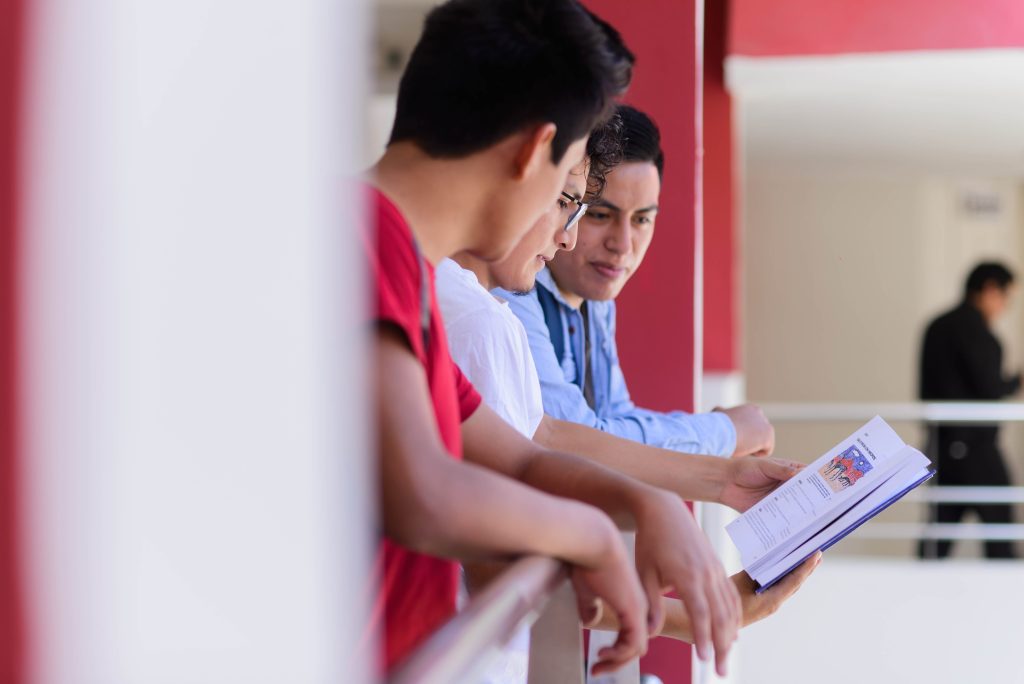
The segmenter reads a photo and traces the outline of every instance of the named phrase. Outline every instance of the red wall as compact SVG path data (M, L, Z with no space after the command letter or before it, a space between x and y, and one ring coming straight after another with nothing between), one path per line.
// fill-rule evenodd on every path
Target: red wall
M618 301L618 347L633 397L640 405L656 409L692 409L694 396L695 260L698 230L696 221L699 199L696 193L698 136L696 113L700 77L696 52L696 12L694 0L646 0L640 3L617 0L587 0L587 5L621 32L638 61L627 101L651 115L660 125L667 160L656 235L643 265L624 290ZM667 684L690 683L690 648L680 642L657 638L641 664L641 672L657 674Z
M16 458L18 439L18 414L16 408L17 368L17 270L18 172L18 130L19 126L23 6L21 0L4 0L0 5L0 683L16 683L22 681L23 633L21 619L18 541L17 537Z
M731 0L730 54L760 56L831 54L914 50L1024 47L1024 1L1011 0Z
M667 159L656 234L644 263L627 285L618 301L618 343L624 369L635 400L641 405L660 410L693 408L694 319L695 195L697 135L695 123L697 76L695 29L695 8L693 0L647 0L641 4L614 0L589 0L587 5L621 32L637 58L637 66L627 100L653 117L660 126Z
M705 38L703 79L703 210L704 274L703 367L706 371L725 372L739 370L738 342L740 335L738 296L739 253L734 217L733 133L731 99L725 87L724 66L728 20L728 3L724 0L713 0L705 5Z

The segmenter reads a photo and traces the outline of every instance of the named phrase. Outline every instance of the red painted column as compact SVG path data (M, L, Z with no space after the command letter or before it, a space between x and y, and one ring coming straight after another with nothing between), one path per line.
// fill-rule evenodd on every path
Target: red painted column
M1024 45L1024 4L1017 0L909 0L829 0L731 0L729 54L749 56L822 55L851 53L984 48L1018 48Z
M728 3L724 0L706 3L703 84L703 203L704 273L703 366L705 371L723 373L740 370L738 343L741 333L738 301L739 247L734 215L735 191L732 108L730 96L725 87L724 66L728 21Z
M23 9L22 0L6 0L0 4L0 682L17 684L23 680L24 634L22 620L19 541L18 534L17 460L18 442L18 304L19 132L22 53Z
M696 120L697 90L700 84L697 61L695 6L693 0L648 0L642 3L627 3L620 0L589 0L588 6L620 31L638 59L627 101L651 115L661 128L666 164L656 235L643 265L633 277L618 300L618 344L631 391L640 405L662 410L691 408L693 399L695 260L697 237L695 214L697 198L695 189L698 145Z
M696 263L699 241L699 197L697 193L699 158L698 96L701 80L695 0L646 0L642 3L617 0L587 0L587 6L618 29L638 59L627 101L654 117L661 130L666 162L656 235L643 265L627 285L618 300L618 346L632 395L639 405L661 410L693 408L695 394L696 330ZM677 641L656 638L641 665L641 672L657 674L666 684L690 683L690 647Z

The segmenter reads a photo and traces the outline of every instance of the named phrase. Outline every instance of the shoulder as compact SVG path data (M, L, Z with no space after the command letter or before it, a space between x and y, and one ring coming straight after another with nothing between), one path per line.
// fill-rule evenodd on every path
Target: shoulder
M451 356L474 383L483 383L492 378L509 376L513 369L522 367L526 345L522 325L507 308L495 302L497 307L480 308L460 316L445 325ZM516 376L523 374L517 371Z
M368 191L369 210L373 232L373 239L378 249L379 255L382 260L395 256L405 258L409 256L415 257L415 250L412 233L406 220L396 205L381 192L375 188L370 187Z
M525 293L515 293L499 288L492 291L494 295L507 302L509 308L519 319L525 323L532 319L538 319L543 320L543 313L538 295L539 284L535 288Z
M420 256L408 224L396 206L376 189L369 188L368 213L363 233L367 272L371 297L367 311L368 316L375 324L393 326L402 333L411 349L423 363L427 363L423 331L425 311L436 312L432 267Z
M369 229L364 237L371 267L379 287L390 287L402 292L408 290L417 291L421 280L420 265L411 231L406 221L396 206L379 191L374 188L368 188L370 214Z
M450 259L446 259L439 264L436 273L436 290L450 346L465 353L486 353L497 348L507 346L507 341L514 336L522 325L512 312L481 285L472 272L466 270Z
M451 259L444 259L436 269L436 288L438 303L445 321L445 327L450 330L464 324L491 318L500 305L489 292L482 287L472 273L464 269Z
M593 317L608 321L614 321L616 316L616 306L614 300L600 301L588 300L588 307L590 307L590 313Z
M495 300L495 306L481 306L463 310L460 314L445 323L450 342L466 347L485 348L504 347L517 338L523 324L505 307Z
M937 335L944 335L957 330L962 329L965 324L970 325L968 313L962 307L958 307L940 314L931 320L926 329L927 334L932 336Z

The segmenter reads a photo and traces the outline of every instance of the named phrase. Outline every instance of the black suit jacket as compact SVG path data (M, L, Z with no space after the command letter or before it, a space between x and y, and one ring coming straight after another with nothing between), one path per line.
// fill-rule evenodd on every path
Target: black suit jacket
M1002 346L991 331L979 310L966 301L957 307L933 320L926 330L921 355L919 396L923 400L997 400L1017 392L1021 381L1019 376L1008 378L1002 372ZM972 427L951 426L940 430L940 456L946 450L941 444L954 440L964 441L975 450L995 449L997 433L996 425Z

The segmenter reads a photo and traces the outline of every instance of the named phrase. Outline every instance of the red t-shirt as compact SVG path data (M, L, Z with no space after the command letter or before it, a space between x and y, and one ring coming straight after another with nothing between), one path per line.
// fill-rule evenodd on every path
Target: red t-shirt
M460 426L480 405L481 397L450 358L442 317L436 302L433 267L425 259L419 260L411 231L397 207L379 191L371 190L370 210L376 221L376 240L371 236L367 241L369 272L375 289L372 309L375 322L393 324L403 333L411 349L425 369L440 436L450 455L459 460L462 456ZM412 552L384 537L378 553L380 592L373 618L377 626L382 616L384 621L385 668L389 669L413 650L420 642L454 613L458 586L458 563ZM429 342L425 350L422 329L422 290L424 279L421 264L425 267L429 292Z

